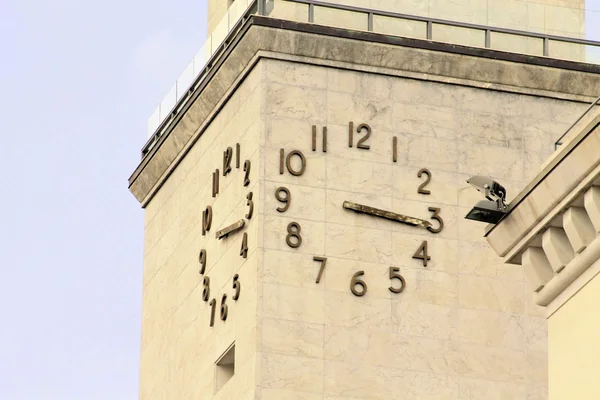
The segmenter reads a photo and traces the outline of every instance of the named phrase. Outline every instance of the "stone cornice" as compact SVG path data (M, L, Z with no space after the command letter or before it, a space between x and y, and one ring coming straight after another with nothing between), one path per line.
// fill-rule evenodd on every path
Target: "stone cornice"
M129 180L129 189L143 206L148 203L182 158L257 62L268 53L270 58L293 59L307 63L429 80L585 102L590 102L600 91L600 66L442 43L378 34L254 16L249 18L204 80L192 95L192 99L182 108L170 130L165 133L136 169Z
M600 165L600 114L597 114L560 150L538 175L511 204L510 213L487 234L486 238L498 255L504 257L505 262L522 265L535 296L536 303L541 306L550 306L554 311L595 275L587 272L590 267L597 264L600 254ZM571 295L563 295L566 290Z

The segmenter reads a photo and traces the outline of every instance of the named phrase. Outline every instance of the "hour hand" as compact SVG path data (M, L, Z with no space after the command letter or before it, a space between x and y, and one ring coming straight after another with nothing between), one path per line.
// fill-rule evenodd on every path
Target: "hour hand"
M344 201L343 208L357 212L367 214L386 219L406 224L413 226L417 226L425 228L432 226L430 222L425 220L404 215L392 212L379 209L372 207L351 202L347 201Z
M228 236L230 234L244 227L245 223L245 219L240 219L240 220L216 232L216 235L215 235L217 239L221 239Z

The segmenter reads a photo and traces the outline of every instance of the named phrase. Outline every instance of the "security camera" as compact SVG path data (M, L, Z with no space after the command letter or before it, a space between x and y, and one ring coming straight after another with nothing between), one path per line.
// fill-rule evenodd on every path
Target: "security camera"
M507 214L507 206L505 202L506 196L506 189L501 185L490 178L482 176L473 176L466 181L480 192L483 193L487 200L480 201L469 212L465 218L478 221L496 224Z

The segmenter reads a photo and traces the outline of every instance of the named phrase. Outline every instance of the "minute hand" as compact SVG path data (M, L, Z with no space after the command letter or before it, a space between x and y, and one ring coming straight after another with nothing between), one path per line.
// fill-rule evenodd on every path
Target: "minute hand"
M413 226L419 226L425 228L432 226L430 222L425 220L404 215L392 212L379 209L372 207L350 202L348 201L344 201L343 208L357 212L371 215L390 220L395 221Z

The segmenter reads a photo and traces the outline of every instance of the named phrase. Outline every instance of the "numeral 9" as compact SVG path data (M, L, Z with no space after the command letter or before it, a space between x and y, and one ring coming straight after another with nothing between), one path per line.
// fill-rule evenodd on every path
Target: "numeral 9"
M285 205L276 209L279 212L283 212L287 211L290 205L291 199L291 194L289 190L285 187L280 187L276 189L275 194L276 199L281 202L285 204ZM285 197L282 196L282 194L285 194Z
M202 249L199 254L199 262L201 266L200 269L199 274L204 274L206 266L207 259L206 258L207 254L205 249Z

